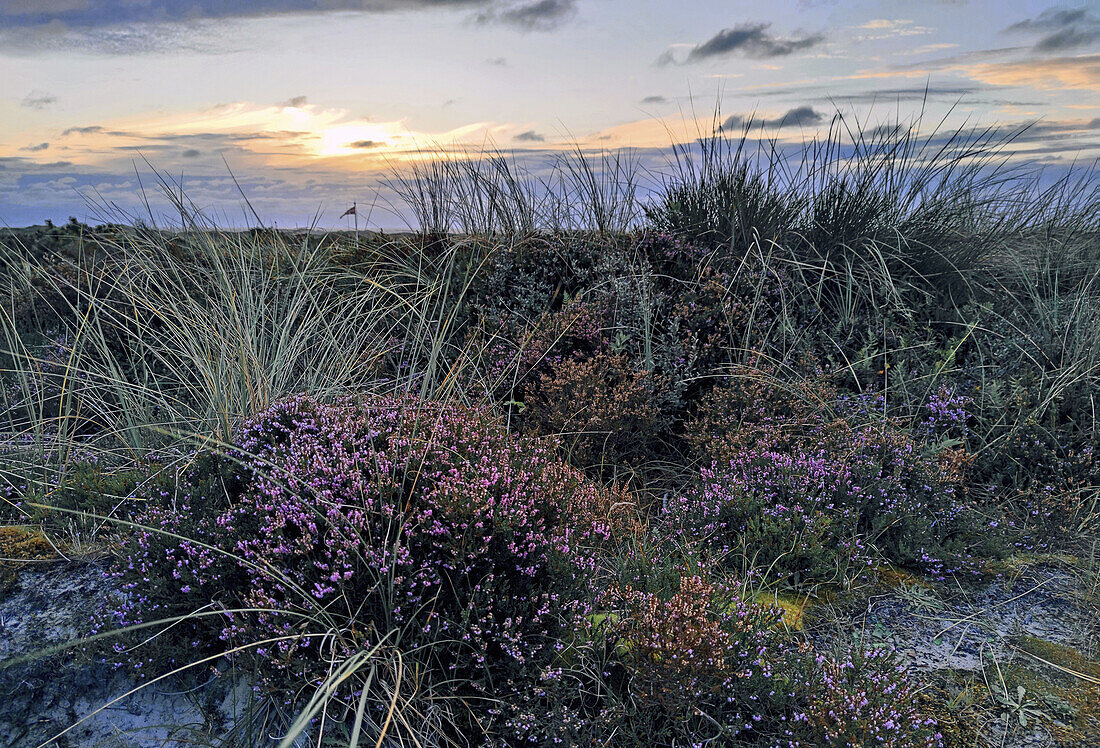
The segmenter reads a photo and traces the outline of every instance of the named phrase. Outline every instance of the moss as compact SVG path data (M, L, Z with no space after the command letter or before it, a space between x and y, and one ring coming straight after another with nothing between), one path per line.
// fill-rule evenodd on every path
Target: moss
M1091 681L1100 680L1100 662L1088 658L1073 648L1027 635L1014 639L1014 645L1022 654L1004 669L1005 679L1009 686L1023 685L1037 699L1041 708L1055 716L1055 720L1043 723L1054 738L1064 745L1100 745L1100 684Z
M1040 658L1059 667L1068 669L1094 679L1100 680L1100 662L1087 658L1076 650L1068 646L1051 642L1028 635L1023 635L1017 639L1016 646L1023 651Z
M1026 552L1012 555L1002 560L990 560L989 568L992 573L1020 573L1038 566L1050 566L1076 568L1080 566L1081 560L1077 557L1069 554L1057 553L1034 553Z
M780 609L782 616L780 620L786 628L795 631L799 631L803 629L806 623L807 612L812 606L812 600L806 595L783 593L767 594L762 592L754 596L754 602L762 605L775 606Z
M39 530L20 526L0 527L0 592L6 592L13 588L18 580L19 571L30 562L57 558L57 552L54 547Z

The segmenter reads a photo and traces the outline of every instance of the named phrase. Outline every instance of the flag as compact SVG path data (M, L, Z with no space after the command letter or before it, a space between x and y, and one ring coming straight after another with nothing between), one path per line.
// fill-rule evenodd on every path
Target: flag
M344 212L339 218L342 218L349 215L357 215L356 206L354 205Z

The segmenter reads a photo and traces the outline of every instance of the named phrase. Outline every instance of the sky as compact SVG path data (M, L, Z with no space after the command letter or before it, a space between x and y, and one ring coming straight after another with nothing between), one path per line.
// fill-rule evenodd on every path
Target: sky
M753 115L762 135L793 144L825 133L837 113L868 125L900 120L922 127L1032 127L1011 146L1019 158L1056 169L1100 158L1100 2L1006 0L247 0L0 0L0 225L19 226L75 217L95 224L110 208L164 217L156 174L182 184L190 200L222 224L249 224L241 193L268 225L343 227L339 214L356 201L365 223L390 228L402 222L384 186L412 162L439 147L455 154L500 149L532 163L547 164L569 150L629 150L658 180L671 142L688 142L722 124L731 133Z

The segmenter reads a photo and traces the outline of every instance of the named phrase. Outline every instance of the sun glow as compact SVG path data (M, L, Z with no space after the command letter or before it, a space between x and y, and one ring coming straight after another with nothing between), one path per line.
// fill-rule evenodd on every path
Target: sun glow
M409 137L408 133L400 131L396 123L377 124L371 123L351 122L327 127L317 133L319 137L315 144L314 150L317 155L326 157L375 153L393 148Z

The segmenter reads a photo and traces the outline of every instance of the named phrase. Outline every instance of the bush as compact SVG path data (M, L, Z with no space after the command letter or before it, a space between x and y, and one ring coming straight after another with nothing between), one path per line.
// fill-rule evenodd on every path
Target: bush
M623 355L601 355L582 361L564 360L543 375L536 393L528 401L530 424L542 433L560 434L563 444L576 464L586 466L632 462L646 455L653 429L659 414L653 402L652 378L649 372L633 370Z
M941 746L936 721L925 717L916 706L917 685L890 655L857 647L834 656L818 653L810 644L793 641L782 628L780 609L757 603L719 576L716 569L675 551L648 546L644 541L623 556L608 588L600 595L585 640L569 648L567 662L547 672L542 682L549 709L530 710L526 733L528 743L577 745L603 742L612 734L618 746L730 745L779 747L841 745Z
M118 627L211 609L218 615L189 619L124 657L141 671L156 653L177 663L240 646L274 692L290 701L297 688L322 682L333 658L343 660L384 640L425 664L440 691L472 698L500 699L526 687L524 678L552 659L573 617L582 613L583 576L613 532L612 505L621 502L554 458L552 445L530 439L513 440L491 417L480 411L396 397L325 404L301 395L281 403L244 424L228 457L204 455L186 477L160 491L136 530L124 543L124 560L114 572L127 596L109 614Z
M918 690L892 655L886 651L854 649L842 658L816 657L807 680L801 687L801 708L796 712L786 741L777 744L791 748L806 746L882 746L890 748L939 748L944 744L935 720L923 715L916 706Z
M935 432L934 421L926 420L909 429L900 419L882 417L882 402L872 396L838 398L829 403L827 387L813 392L812 380L790 387L769 376L745 374L734 378L709 398L710 412L688 427L698 448L713 459L710 467L702 469L700 486L667 502L666 517L671 532L688 542L701 543L719 559L735 553L796 583L814 582L847 583L880 558L939 577L977 569L971 552L980 545L985 553L997 555L989 532L981 533L959 486L962 458L956 452L946 457L926 438ZM938 417L958 418L953 406ZM949 405L936 399L936 407Z
M611 590L606 599L607 608L616 612L607 629L630 676L629 692L658 734L671 732L697 740L705 736L715 739L741 736L769 728L777 699L768 698L768 693L782 687L783 675L773 670L784 654L778 624L778 611L745 601L727 586L685 569L671 597L632 587Z
M586 628L578 633L559 666L544 677L545 701L527 729L527 744L602 744L613 734L615 746L755 745L776 734L776 726L789 719L797 652L789 645L778 622L779 610L754 603L704 565L665 546L653 546L641 537L607 569L610 576L594 594L595 606Z

